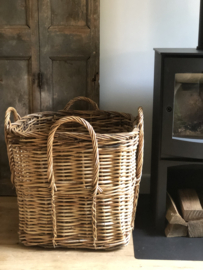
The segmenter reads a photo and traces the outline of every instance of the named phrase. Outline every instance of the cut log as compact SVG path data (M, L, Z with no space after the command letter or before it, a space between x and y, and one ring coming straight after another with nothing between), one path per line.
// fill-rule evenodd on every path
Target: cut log
M165 235L168 237L180 237L187 236L188 232L188 227L183 225L175 224L169 224L169 222L165 230Z
M172 198L168 192L167 194L167 207L166 218L170 224L177 224L185 226L187 226L187 224L184 219L183 219L179 213L175 204Z
M181 208L183 217L186 221L196 220L203 219L203 210L200 201L196 192L194 189L182 189L178 191L180 199Z
M203 237L203 219L199 220L189 221L188 223L188 229L189 237Z

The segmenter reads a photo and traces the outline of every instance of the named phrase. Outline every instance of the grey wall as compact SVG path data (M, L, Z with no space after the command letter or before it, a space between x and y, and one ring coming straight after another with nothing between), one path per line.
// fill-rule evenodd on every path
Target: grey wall
M148 193L150 185L151 136L153 85L154 57L153 48L168 47L174 48L183 47L196 47L198 42L199 0L125 0L100 0L101 4L101 46L100 51L101 55L100 64L100 105L101 109L128 112L136 116L138 106L143 106L145 115L145 149L144 168L141 189L141 193Z

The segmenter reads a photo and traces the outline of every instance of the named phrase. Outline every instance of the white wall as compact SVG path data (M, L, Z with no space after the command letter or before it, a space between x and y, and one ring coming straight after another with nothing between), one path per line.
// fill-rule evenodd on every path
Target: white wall
M150 182L151 140L152 112L153 84L154 60L154 55L153 48L169 47L173 48L184 47L182 48L196 47L198 42L199 4L200 0L100 0L101 20L101 26L100 64L100 105L101 109L128 112L137 115L137 109L139 105L143 106L145 115L145 152L143 176L141 186L141 193L149 192Z

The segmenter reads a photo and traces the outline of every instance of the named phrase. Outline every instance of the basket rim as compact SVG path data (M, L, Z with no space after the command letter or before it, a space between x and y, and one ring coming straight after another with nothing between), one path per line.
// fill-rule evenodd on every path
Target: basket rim
M61 117L74 115L82 118L89 115L90 120L92 116L107 115L112 116L119 116L123 117L123 119L128 121L132 123L132 131L128 132L102 133L96 132L97 139L107 140L112 139L126 140L128 138L139 134L139 129L137 121L138 116L134 117L132 114L119 112L115 111L93 110L67 110L69 111L63 110L57 111L47 111L28 114L22 117L16 121L7 125L6 129L9 134L13 134L28 138L29 137L44 137L48 136L49 132L33 132L29 130L19 131L19 127L23 125L23 122L27 122L30 124L35 119L39 119L44 117L54 119L55 116ZM63 136L67 135L69 136L80 135L86 140L90 140L89 136L83 133L79 132L63 132L57 131L56 134L59 135L63 134ZM84 118L88 121L87 117Z

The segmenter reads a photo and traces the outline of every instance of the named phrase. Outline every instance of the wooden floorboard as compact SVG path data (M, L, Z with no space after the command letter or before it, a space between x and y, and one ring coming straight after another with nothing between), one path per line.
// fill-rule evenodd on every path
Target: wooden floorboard
M0 270L10 270L14 269L19 270L53 270L51 269L60 270L64 269L79 270L95 269L102 270L114 269L118 270L123 269L188 269L203 269L203 262L172 261L160 261L138 260L134 258L132 238L129 245L121 249L114 251L99 251L77 250L62 249L50 250L37 247L36 248L24 246L18 242L18 219L17 202L15 197L0 197Z

